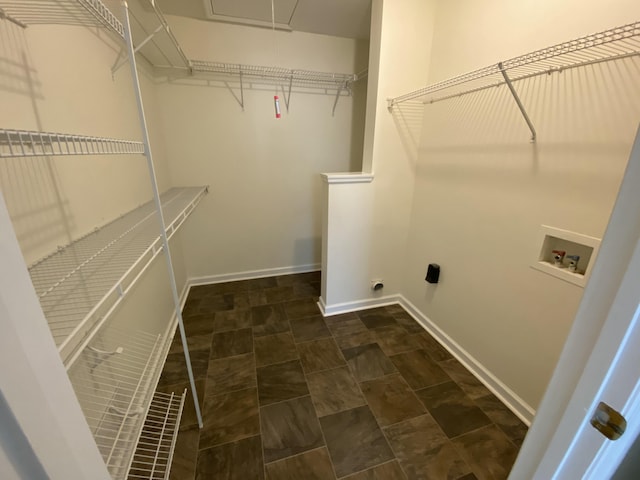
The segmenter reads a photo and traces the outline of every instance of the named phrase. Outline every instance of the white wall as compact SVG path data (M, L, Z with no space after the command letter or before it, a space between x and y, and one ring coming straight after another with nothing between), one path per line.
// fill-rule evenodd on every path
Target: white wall
M337 213L352 212L352 221L340 219L345 225L357 225L357 219L372 213L369 230L342 244L339 258L353 258L367 252L369 259L341 272L345 287L335 299L340 308L363 305L377 297L370 291L370 279L383 278L386 296L401 294L448 339L481 374L515 402L520 414L529 417L539 403L559 355L582 294L582 289L529 268L539 253L538 234L541 223L597 237L603 234L621 179L640 114L640 100L637 95L638 58L522 81L515 85L538 131L539 143L530 145L528 129L507 89L494 89L430 105L404 103L387 112L385 100L431 83L572 38L634 21L640 12L637 2L621 0L605 5L596 4L493 0L479 3L465 0L429 3L406 1L374 2L370 62L369 92L363 170L375 174L369 195L345 195L342 184L332 198L329 184L327 203ZM427 265L433 261L442 265L441 284L431 287L424 282ZM369 203L340 208L337 198L364 198ZM341 237L347 229L328 233L328 243ZM340 268L340 262L328 266L329 272ZM330 312L332 300L323 297Z
M362 144L362 124L351 97L342 96L332 117L334 94L292 93L288 114L280 90L282 118L276 121L273 111L274 87L244 84L244 112L229 90L219 83L197 76L171 79L157 86L172 181L176 185L209 184L210 192L184 229L183 241L188 277L200 277L276 268L296 267L320 264L321 196L320 172L359 169L358 149L352 146ZM199 21L177 17L168 17L173 31L188 57L193 59L276 66L332 72L353 73L367 56L366 44L350 39L311 34L276 32L276 54L271 30ZM232 83L235 93L240 95L237 85Z
M128 65L119 70L113 79L110 69L116 57L119 46L102 32L87 28L56 26L31 26L25 30L3 20L0 24L0 101L4 107L0 110L0 124L7 128L81 134L137 140L141 139ZM98 226L103 224L151 198L150 184L144 157L140 155L114 155L2 160L0 164L0 187L7 203L20 244L28 264ZM153 85L145 75L141 75L149 117L159 181L162 187L168 187L162 142L153 117Z
M535 410L544 392L583 294L581 288L529 268L542 246L537 243L541 223L597 237L604 232L626 163L640 114L640 99L637 94L639 59L630 59L522 81L515 85L538 131L538 143L528 144L528 130L506 88L490 90L426 106L403 278L405 296L484 367ZM460 1L439 3L429 75L432 82L575 37L634 21L640 13L640 5L625 0L603 5L578 2L515 2L496 0L485 2ZM425 268L430 261L442 265L441 281L436 287L424 283ZM554 18L566 18L572 18L561 30Z
M372 12L372 24L363 166L363 172L374 174L373 183L348 185L343 184L329 185L327 202L330 207L328 223L346 228L329 230L327 241L332 244L329 268L343 287L334 289L335 294L323 298L329 311L338 304L352 304L353 309L364 301L400 293L402 286L402 262L409 222L415 163L417 156L417 134L408 117L395 118L387 111L387 98L424 85L427 79L435 1L373 1ZM371 290L371 279L384 279L384 289L374 294ZM406 138L398 134L398 129L409 134ZM362 218L370 219L366 227L362 225ZM355 257L363 260L358 263L352 262Z

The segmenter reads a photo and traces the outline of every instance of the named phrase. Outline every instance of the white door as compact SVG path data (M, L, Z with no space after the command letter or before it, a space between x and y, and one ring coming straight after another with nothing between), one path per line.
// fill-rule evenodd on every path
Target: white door
M640 128L636 137L622 185L593 270L558 364L510 476L511 480L548 479L566 480L583 479L603 480L610 478L640 431ZM625 416L628 424L626 433L616 441L608 440L590 425L590 420L597 406L602 400Z

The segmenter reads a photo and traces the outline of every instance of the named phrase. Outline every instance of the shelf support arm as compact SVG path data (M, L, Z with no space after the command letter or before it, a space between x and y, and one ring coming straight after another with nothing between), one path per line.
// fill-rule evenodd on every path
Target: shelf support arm
M341 91L342 93L343 88L346 89L346 81L345 84L340 84L340 86L338 88L333 106L332 111L332 116L335 116L335 111L340 97Z
M177 288L166 229L156 177L147 125L145 117L134 49L129 18L129 12L127 0L122 0L124 15L125 38L128 50L131 73L145 149L145 156L147 161L157 214L160 231L172 294L185 358L190 385L193 397L195 411L199 426L203 429L203 423L187 341L180 300Z
M136 53L142 48L150 41L151 41L156 34L163 29L163 25L160 25L149 35L136 47L135 46L134 52ZM112 76L127 60L127 56L122 57L121 58L119 54L119 57L116 63L112 69Z
M502 62L498 62L498 67L513 97L531 132L531 142L535 143L537 138L537 134L535 128L532 123L515 89L512 84L511 80L508 75L504 67Z
M285 92L284 87L282 87L283 92L283 96L285 103L287 113L289 113L289 107L291 95L293 76L292 74L289 78L288 92L288 96Z
M4 19L26 30L27 26L27 25L20 21L6 14L6 13L1 7L0 9L0 19Z
M240 68L239 71L240 95L240 97L237 95L227 81L223 82L226 87L230 92L236 101L241 107L242 111L244 111L244 91L243 76L242 71Z

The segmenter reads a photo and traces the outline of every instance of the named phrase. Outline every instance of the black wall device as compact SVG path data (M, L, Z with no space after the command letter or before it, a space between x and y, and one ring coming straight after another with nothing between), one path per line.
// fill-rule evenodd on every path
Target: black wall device
M431 263L433 264L429 264L427 274L425 279L428 283L432 283L433 284L438 283L439 279L440 271L440 266L437 264Z

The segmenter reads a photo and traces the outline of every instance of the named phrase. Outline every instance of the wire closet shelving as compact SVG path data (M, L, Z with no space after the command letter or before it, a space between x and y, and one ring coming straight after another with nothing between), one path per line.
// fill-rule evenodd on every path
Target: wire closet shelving
M165 418L161 426L161 444L157 444L154 456L157 462L165 464L171 460L166 450L167 436L171 434L170 445L173 444L185 395L169 395L171 402L166 402L167 394L153 393L162 370L163 360L169 349L175 325L173 321L167 330L168 335L155 335L142 332L132 332L112 328L100 332L69 371L69 376L99 450L113 479L125 479L130 471L136 447L140 448L140 438L146 439L145 449L151 449L150 440L158 435L156 419ZM157 476L158 470L152 469Z
M536 140L536 132L512 84L518 81L540 75L556 73L569 69L640 55L640 22L634 22L535 51L448 79L387 100L390 111L395 106L407 101L419 100L425 103L432 103L506 84L509 88L532 133L532 141Z
M69 367L77 357L77 353L90 341L91 337L109 317L154 259L163 249L159 232L154 202L149 202L70 244L31 266L29 271L51 331L65 364ZM196 207L207 191L207 187L172 188L161 196L167 237L171 238Z
M143 142L80 135L5 129L0 129L0 158L50 157L81 155L143 154L146 158L155 199L83 236L32 265L29 272L44 314L83 413L108 472L114 479L135 478L168 478L171 461L186 391L182 395L154 393L177 325L182 336L185 359L195 402L197 397L169 250L169 239L188 217L208 191L208 187L175 188L159 195L142 102L136 62L136 52L156 66L186 68L188 61L153 0L111 1L122 5L119 17L100 0L0 0L0 18L23 28L33 24L55 24L105 28L124 45L112 68L113 73L129 59L143 137ZM127 325L131 330L123 331L106 322L119 304L161 252L165 253L175 312L172 320L161 325L162 334L140 332L135 325ZM201 425L200 407L195 403L196 415Z
M233 78L241 82L245 79L280 85L284 90L298 87L335 92L339 94L350 94L353 83L363 78L366 74L357 74L326 72L284 68L271 66L248 65L189 59L184 52L172 32L162 12L153 0L128 0L128 10L131 21L131 31L136 53L141 54L150 64L159 69L175 69L189 72L191 74L211 74ZM37 0L0 0L0 19L4 18L24 27L31 24L53 24L76 25L94 27L105 27L123 40L125 36L123 13L118 0ZM116 71L126 63L126 56L123 48L112 67L112 72Z
M25 28L29 25L44 24L54 24L91 27L104 27L122 41L125 41L124 13L119 0L39 0L0 0L0 17L10 21ZM128 11L131 22L131 33L134 40L136 53L142 55L152 66L168 68L188 68L189 61L174 36L163 14L152 0L128 0ZM112 67L114 72L127 62L126 53L124 47Z

